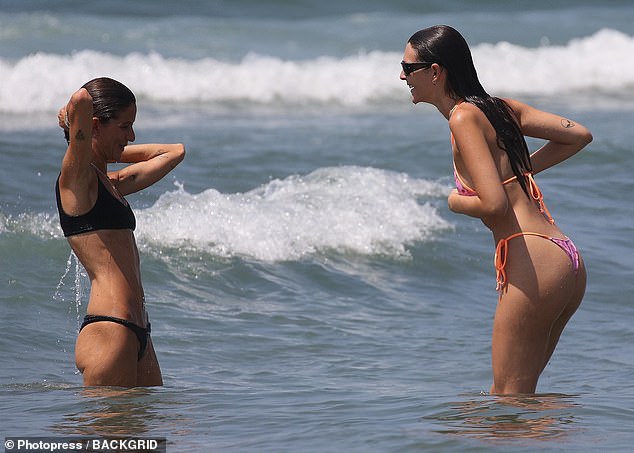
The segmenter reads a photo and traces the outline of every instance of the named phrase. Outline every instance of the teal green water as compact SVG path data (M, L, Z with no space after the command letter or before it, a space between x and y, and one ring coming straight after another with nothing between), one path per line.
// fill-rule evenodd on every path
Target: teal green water
M223 10L186 4L176 12L169 3L135 2L132 12L105 13L93 5L79 12L66 2L49 12L45 3L10 2L0 15L1 27L20 22L20 32L0 34L0 280L0 428L5 436L121 435L168 438L168 451L625 451L631 446L634 417L631 279L634 263L630 250L633 230L631 134L627 125L634 120L633 71L628 71L634 11L627 1L596 9L589 4L553 9L545 2L511 7L489 1L481 11L466 1L462 4L403 2L331 5L271 3L264 14L257 2L233 2ZM590 128L596 138L585 152L538 177L552 214L584 254L589 276L587 295L541 379L536 396L500 399L486 395L490 382L490 334L495 303L492 239L481 223L448 212L445 198L452 184L447 123L432 108L412 105L398 76L402 45L414 30L438 21L463 26L472 43L477 66L491 91L509 94L576 119ZM124 80L139 94L137 141L186 142L187 158L165 181L129 198L137 216L144 285L165 386L157 389L84 390L73 363L74 340L90 289L57 225L53 187L65 146L55 122L55 108L95 70ZM591 64L608 49L616 72L606 80L605 65ZM559 78L539 79L545 69L534 61L556 61ZM496 75L496 64L514 55L518 61L505 75Z

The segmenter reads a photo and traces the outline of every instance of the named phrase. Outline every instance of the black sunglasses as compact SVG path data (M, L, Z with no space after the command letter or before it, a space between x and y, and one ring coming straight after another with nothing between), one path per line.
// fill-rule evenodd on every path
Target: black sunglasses
M418 69L429 68L434 63L430 62L419 62L407 63L403 61L402 60L401 64L403 71L406 76L409 75L415 71L420 70Z

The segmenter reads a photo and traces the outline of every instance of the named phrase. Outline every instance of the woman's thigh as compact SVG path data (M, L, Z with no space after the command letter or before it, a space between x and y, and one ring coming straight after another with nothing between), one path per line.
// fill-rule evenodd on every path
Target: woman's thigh
M492 341L492 359L495 391L499 393L534 393L538 378L553 348L552 339L553 328L573 297L577 284L576 277L567 255L555 244L541 238L531 238L525 242L526 247L510 248L507 264L508 286L499 299L494 322Z

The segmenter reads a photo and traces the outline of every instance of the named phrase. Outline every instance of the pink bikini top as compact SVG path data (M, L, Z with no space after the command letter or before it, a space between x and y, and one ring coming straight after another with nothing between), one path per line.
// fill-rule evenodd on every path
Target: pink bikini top
M548 220L552 224L554 224L554 220L546 207L541 190L536 183L531 173L528 172L523 175L525 177L529 193L532 198L538 205L540 211ZM456 187L459 194L465 196L478 196L475 190L468 186L457 170L454 160L453 164L454 170L454 178ZM502 182L502 186L517 180L517 176L509 178ZM453 134L451 137L452 143L454 142Z
M456 187L459 194L465 196L476 196L477 194L474 189L468 186L464 180L458 172L454 161L454 178ZM503 186L509 183L517 180L517 176L514 176L502 182Z
M476 196L477 194L474 189L468 186L457 170L456 165L454 160L453 162L454 178L456 187L459 194L465 196ZM514 176L502 182L503 185L507 184L518 179ZM451 141L452 145L455 145L455 140L452 133L451 135Z

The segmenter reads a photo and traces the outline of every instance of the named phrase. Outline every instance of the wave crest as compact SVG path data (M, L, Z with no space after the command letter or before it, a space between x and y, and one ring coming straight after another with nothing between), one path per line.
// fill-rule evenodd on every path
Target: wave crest
M210 58L195 60L166 58L157 53L144 54L136 53L121 56L90 50L83 50L69 55L39 53L25 57L15 62L0 59L0 111L24 113L39 111L54 111L66 101L71 93L92 77L107 75L126 83L139 97L153 102L181 104L283 105L328 104L355 106L407 100L410 92L399 78L401 53L374 51L341 58L326 56L306 61L295 61L251 53L237 63ZM545 46L528 48L503 42L473 46L473 53L479 74L487 90L494 94L542 94L598 91L615 94L634 85L634 37L615 30L604 29L590 36L572 40L564 46Z
M305 176L294 175L282 180L274 180L265 185L245 193L223 194L212 188L198 194L189 194L182 188L162 195L155 205L138 213L139 239L152 247L186 248L223 257L244 256L264 261L279 261L296 260L311 254L330 250L371 255L407 256L406 245L415 241L427 240L437 232L452 227L440 217L435 207L420 198L434 198L446 195L448 188L437 183L411 178L405 174L370 168L349 166L319 169Z

